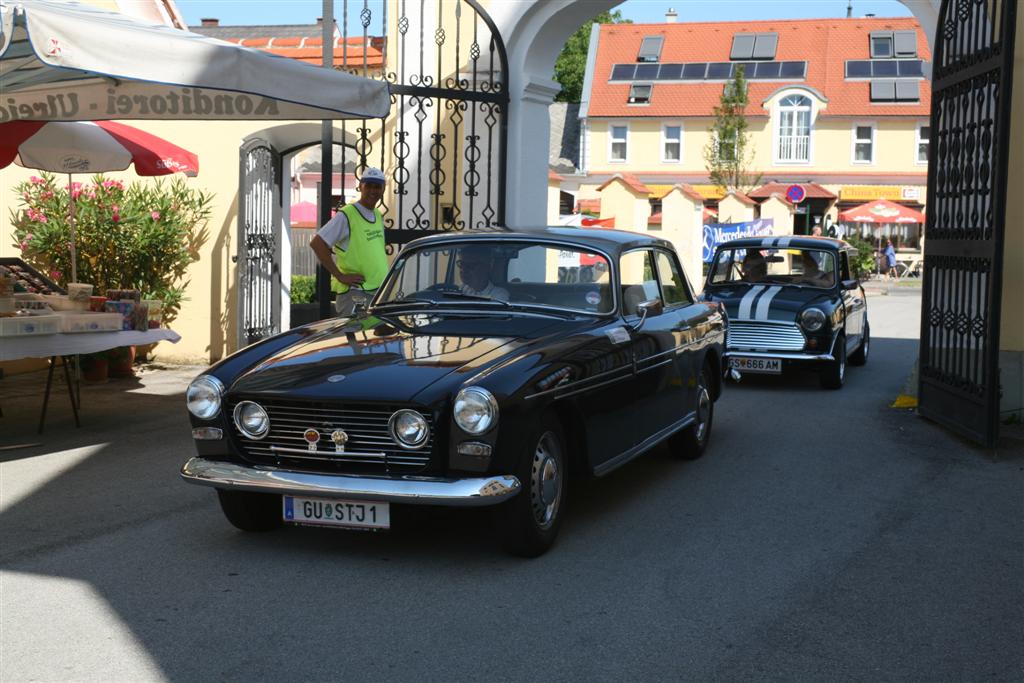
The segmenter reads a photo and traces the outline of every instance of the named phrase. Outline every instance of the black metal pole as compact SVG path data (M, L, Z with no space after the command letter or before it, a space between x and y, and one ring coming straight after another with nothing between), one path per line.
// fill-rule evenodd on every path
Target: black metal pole
M321 126L321 178L318 195L318 211L319 225L323 225L330 219L332 192L332 164L333 124L331 119L323 119ZM333 68L334 19L333 0L323 0L322 7L322 68ZM319 319L330 317L333 313L330 280L330 275L324 267L318 264L316 284L319 307Z

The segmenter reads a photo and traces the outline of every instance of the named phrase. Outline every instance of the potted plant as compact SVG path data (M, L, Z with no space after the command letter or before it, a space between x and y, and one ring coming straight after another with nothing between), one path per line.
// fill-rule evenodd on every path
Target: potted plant
M75 202L74 221L78 281L94 284L94 291L101 293L109 289L138 289L144 298L160 300L163 326L177 317L187 284L187 268L199 258L199 250L206 240L212 195L190 187L184 178L126 183L96 175L90 183L72 183L70 187L48 172L15 186L21 206L10 211L16 245L20 247L23 259L62 285L70 279L71 233L69 202Z
M106 351L102 351L97 353L85 354L79 356L83 382L91 383L102 383L108 381L109 371L109 363Z
M134 346L124 346L111 349L107 352L107 356L109 367L109 376L116 378L133 377L134 374L132 366L136 355L136 350Z

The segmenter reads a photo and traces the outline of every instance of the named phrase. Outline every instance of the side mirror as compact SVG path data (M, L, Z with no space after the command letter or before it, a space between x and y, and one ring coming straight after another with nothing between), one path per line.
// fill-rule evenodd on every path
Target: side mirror
M660 299L651 299L637 304L637 311L640 317L638 321L633 325L633 329L637 330L642 326L649 315L658 315L662 313L664 308L663 303Z
M845 290L855 290L859 288L859 281L855 279L850 280L845 280L841 282L841 288Z

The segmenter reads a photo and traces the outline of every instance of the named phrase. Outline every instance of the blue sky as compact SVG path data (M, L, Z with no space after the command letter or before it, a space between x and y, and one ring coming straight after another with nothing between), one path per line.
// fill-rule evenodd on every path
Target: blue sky
M744 20L796 18L846 17L847 0L628 0L617 7L624 16L638 23L661 22L670 7L676 9L680 21ZM322 0L175 0L189 25L199 24L202 17L219 18L221 25L312 23L322 14ZM897 0L853 0L854 17L872 13L879 16L910 16L909 10ZM349 33L361 33L362 29L358 22L358 11L364 4L358 0L349 0ZM383 0L366 0L374 16L371 32L380 25L379 15ZM335 4L336 21L341 22L342 2L338 0ZM494 0L504 2L515 0Z

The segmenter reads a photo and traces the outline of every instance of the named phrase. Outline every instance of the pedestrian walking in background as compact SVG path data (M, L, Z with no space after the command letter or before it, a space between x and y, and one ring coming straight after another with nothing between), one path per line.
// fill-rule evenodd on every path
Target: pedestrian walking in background
M887 270L887 278L894 278L898 283L899 277L897 269L897 261L895 249L891 240L892 239L887 239L884 254Z
M385 176L379 168L367 168L361 176L359 185L360 199L355 203L344 206L320 229L309 244L320 263L332 276L331 289L336 295L335 307L338 315L345 316L353 314L356 304L370 301L386 276L388 265L381 212L376 207L382 199L385 185Z

